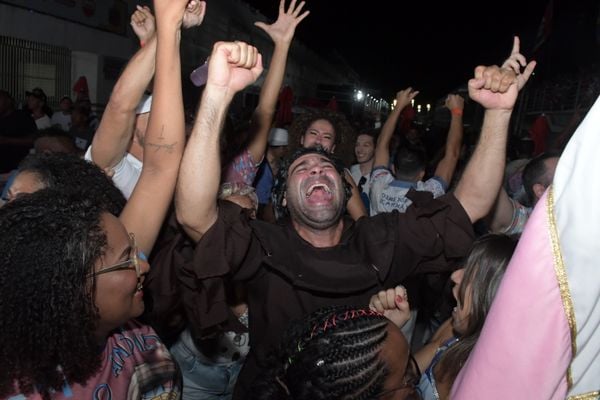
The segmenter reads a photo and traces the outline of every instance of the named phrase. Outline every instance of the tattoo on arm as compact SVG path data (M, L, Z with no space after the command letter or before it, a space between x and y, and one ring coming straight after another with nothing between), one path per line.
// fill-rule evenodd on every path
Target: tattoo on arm
M179 142L175 142L170 144L162 144L147 142L145 142L145 146L152 148L156 152L160 151L161 149L165 149L169 154L172 153L175 147L178 143ZM164 139L164 128L165 130L164 124L161 129L161 131L160 135L158 139L159 141L163 141Z

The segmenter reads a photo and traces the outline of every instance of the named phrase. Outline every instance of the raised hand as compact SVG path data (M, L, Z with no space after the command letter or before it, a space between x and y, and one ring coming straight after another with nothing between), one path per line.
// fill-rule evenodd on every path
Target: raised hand
M209 59L207 86L226 88L231 96L243 89L247 86L255 82L262 72L263 68L262 63L262 58L256 48L245 43L237 41L238 42L218 42L214 45L212 54Z
M154 0L154 7L156 18L156 22L159 29L163 26L163 30L166 28L178 30L181 28L185 12L186 12L190 2L189 0ZM198 0L190 0L194 2Z
M206 1L192 0L188 3L183 18L183 28L189 28L202 25L203 20L205 15L206 9Z
M135 10L131 17L130 25L131 25L134 32L142 44L146 43L155 33L156 29L155 19L149 7L137 5Z
M273 24L269 25L262 22L255 22L255 26L259 27L267 33L275 43L285 42L290 43L294 35L296 26L305 18L309 15L309 11L300 14L306 2L302 1L296 8L296 0L292 0L287 11L285 9L285 0L280 0L278 19Z
M401 285L390 289L379 291L378 294L372 296L369 303L370 308L381 313L398 327L401 328L410 318L410 307L408 301L406 289Z
M419 93L419 91L413 91L412 87L409 87L405 89L398 92L397 91L396 98L396 109L401 110L411 103L411 102Z
M537 63L534 61L527 63L526 59L520 52L520 40L518 36L514 36L513 47L510 56L506 59L502 65L502 68L509 68L513 70L517 76L517 84L518 90L521 90L529 78L533 71ZM521 72L522 67L525 69Z
M463 110L464 108L464 99L459 95L453 94L449 94L446 99L445 103L445 107L449 109L451 111L457 109Z
M502 69L496 66L478 66L475 70L474 78L468 81L468 85L469 97L487 109L504 110L512 110L516 101L518 91L516 79L516 75L512 69Z

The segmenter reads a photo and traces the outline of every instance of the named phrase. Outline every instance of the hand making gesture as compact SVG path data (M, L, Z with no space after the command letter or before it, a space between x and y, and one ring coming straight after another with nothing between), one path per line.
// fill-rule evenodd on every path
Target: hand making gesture
M296 0L292 0L287 11L285 9L285 0L280 0L278 19L273 24L269 25L263 22L255 22L255 25L265 31L270 36L274 43L286 42L289 43L293 38L296 26L305 18L309 15L309 11L300 14L306 2L302 1L296 8Z

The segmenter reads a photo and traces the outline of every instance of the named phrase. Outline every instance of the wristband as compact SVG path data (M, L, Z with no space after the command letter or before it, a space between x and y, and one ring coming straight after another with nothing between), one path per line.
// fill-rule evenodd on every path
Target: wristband
M451 114L454 116L462 116L463 114L463 109L459 108L454 108L451 110Z

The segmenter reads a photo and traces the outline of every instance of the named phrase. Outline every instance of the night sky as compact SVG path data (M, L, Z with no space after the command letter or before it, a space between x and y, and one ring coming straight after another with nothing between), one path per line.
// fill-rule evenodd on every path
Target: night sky
M500 64L510 53L513 35L520 35L522 42L522 53L530 57L548 0L506 0L502 2L460 1L447 2L429 1L372 0L366 2L330 0L308 0L305 8L312 12L298 27L296 38L321 54L326 55L338 51L360 75L365 88L379 89L384 97L391 98L397 90L409 86L421 90L421 99L433 101L466 82L477 64ZM542 52L537 56L552 65L551 69L572 69L575 64L588 63L598 59L599 46L595 42L596 19L599 2L592 0L554 0L555 11L549 40ZM273 21L277 15L279 0L244 0ZM540 66L540 70L549 70L549 66Z

